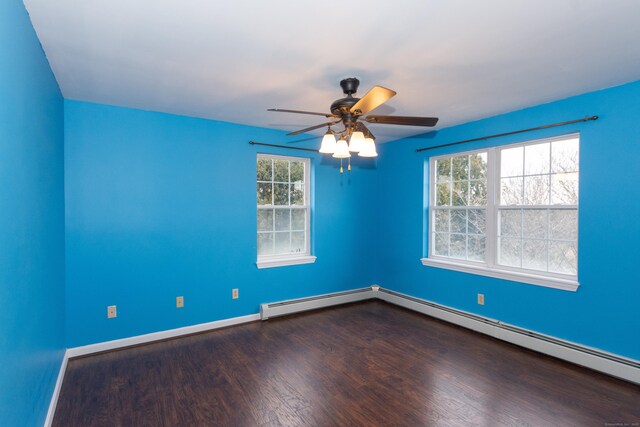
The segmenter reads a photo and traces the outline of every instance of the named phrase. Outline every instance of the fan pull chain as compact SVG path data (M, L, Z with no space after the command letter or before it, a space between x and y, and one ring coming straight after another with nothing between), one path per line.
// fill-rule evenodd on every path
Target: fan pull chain
M350 157L348 160L348 171L351 171Z
M341 157L340 162L340 172L341 174L344 172L343 165L343 161Z

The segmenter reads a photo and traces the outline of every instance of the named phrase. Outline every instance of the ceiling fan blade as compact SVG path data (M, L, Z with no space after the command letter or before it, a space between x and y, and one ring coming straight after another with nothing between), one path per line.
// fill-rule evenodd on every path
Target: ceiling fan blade
M296 131L287 134L287 136L294 136L300 134L305 133L309 131L321 128L326 126L330 126L341 122L339 121L335 121L333 122L329 122L313 126Z
M395 91L379 86L375 86L367 92L358 102L351 107L350 111L351 113L360 115L365 114L381 105L397 94Z
M312 112L296 110L284 109L273 108L271 109L266 110L268 111L279 112L294 113L301 114L314 115L321 116L329 118L336 118L337 116L330 114L316 112Z
M372 133L362 122L358 121L356 125L356 131L359 131L363 133L366 139L367 137L370 138L375 139L375 137Z
M419 126L434 127L437 123L439 118L431 117L420 117L398 116L375 115L371 115L364 118L365 121L369 123L390 124L400 125Z

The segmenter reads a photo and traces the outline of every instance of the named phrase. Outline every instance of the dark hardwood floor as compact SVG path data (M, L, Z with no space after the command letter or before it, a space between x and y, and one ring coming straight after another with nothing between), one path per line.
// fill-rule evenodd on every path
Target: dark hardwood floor
M69 361L54 421L54 426L488 426L640 426L640 386L617 379L527 350L379 301L370 301L282 318L248 324Z

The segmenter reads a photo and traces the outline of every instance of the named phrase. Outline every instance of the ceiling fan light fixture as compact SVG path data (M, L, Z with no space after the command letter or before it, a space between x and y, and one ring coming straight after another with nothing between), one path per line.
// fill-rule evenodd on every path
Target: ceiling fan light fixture
M378 156L374 140L371 138L365 138L363 143L362 144L362 148L358 154L358 156L363 157L376 157Z
M335 158L347 158L351 157L348 146L346 140L341 138L341 139L337 141L336 145L336 149L332 156Z
M349 145L349 151L357 153L361 151L364 143L365 139L363 132L359 131L355 131L357 132L353 132L350 138Z
M333 154L336 152L337 144L335 137L330 131L327 131L322 140L321 146L318 152L325 154Z

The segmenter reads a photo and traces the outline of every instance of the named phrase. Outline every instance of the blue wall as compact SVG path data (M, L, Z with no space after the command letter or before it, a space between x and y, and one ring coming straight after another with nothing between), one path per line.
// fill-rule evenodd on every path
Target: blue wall
M378 164L378 178L381 195L381 224L378 242L381 270L379 281L381 286L569 340L640 360L640 287L638 263L640 236L640 120L640 82L628 84L494 117L383 145ZM581 132L579 231L579 289L576 293L423 266L419 261L424 254L424 163L431 156L570 133ZM417 153L414 149L580 118L592 115L601 116L597 121ZM485 307L476 304L476 293L485 293Z
M375 161L361 160L350 174L339 175L335 158L326 162L316 153L249 146L248 140L285 145L289 140L282 132L207 120L65 100L66 259L67 265L67 346L71 347L255 313L261 303L368 286L374 283L375 233L371 233L377 220L375 194ZM258 270L256 266L256 156L258 152L311 157L315 188L312 241L316 264L311 264ZM118 318L106 319L107 305L118 305ZM185 309L175 309L175 296L185 296ZM239 288L240 299L231 300L231 288ZM318 144L318 138L295 145Z
M0 424L7 426L22 426L41 425L44 421L64 352L64 201L63 176L63 99L23 4L20 0L3 0L0 4L0 198L0 300L2 304L0 317Z

